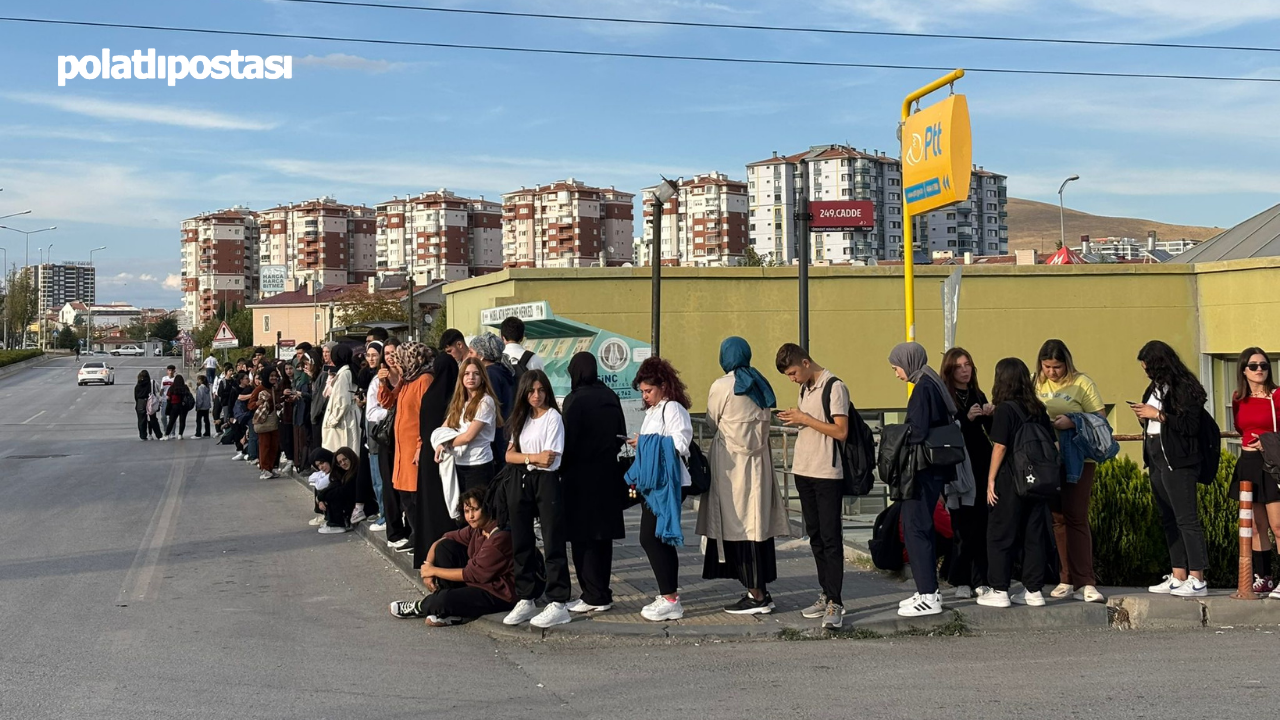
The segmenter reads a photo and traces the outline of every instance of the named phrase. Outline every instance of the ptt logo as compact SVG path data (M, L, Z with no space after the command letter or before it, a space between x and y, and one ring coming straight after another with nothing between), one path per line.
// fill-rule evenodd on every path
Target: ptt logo
M905 154L905 159L908 164L913 166L931 158L936 158L943 155L942 139L943 135L943 124L939 122L925 128L923 137L918 133L912 133L911 145Z

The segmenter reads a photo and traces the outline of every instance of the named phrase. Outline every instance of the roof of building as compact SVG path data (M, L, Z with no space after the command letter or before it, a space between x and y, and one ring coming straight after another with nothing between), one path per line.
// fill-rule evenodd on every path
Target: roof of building
M262 299L249 305L250 308L276 306L317 304L326 303L352 290L367 290L367 284L358 283L326 286L313 295L307 288L298 290L280 293Z
M1262 257L1280 256L1280 203L1252 217L1173 258L1170 262L1183 264Z
M804 160L843 158L865 159L897 164L897 158L881 153L869 153L844 145L832 144L811 146L809 150L786 156L779 156L775 153L774 157L752 163L748 163L747 167L780 163L794 163Z
M1068 247L1064 246L1047 259L1044 264L1049 265L1064 265L1089 264L1086 259Z

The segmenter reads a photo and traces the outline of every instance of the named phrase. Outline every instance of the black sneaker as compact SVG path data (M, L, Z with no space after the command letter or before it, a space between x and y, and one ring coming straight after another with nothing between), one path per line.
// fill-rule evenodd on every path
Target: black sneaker
M398 601L390 603L389 609L393 617L404 619L413 618L426 617L420 611L420 601Z
M772 612L774 608L774 604L770 595L766 592L761 600L757 600L749 594L744 595L739 601L724 608L725 612L737 615L768 614Z

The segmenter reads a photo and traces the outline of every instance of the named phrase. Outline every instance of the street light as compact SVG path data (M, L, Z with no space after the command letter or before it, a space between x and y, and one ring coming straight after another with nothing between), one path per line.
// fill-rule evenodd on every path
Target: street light
M25 235L25 254L24 267L30 267L29 256L29 235L47 231L56 230L58 226L53 226L31 231L23 231L19 229L7 226L0 225L0 229L10 230Z
M93 305L96 300L96 270L93 279L93 286L94 292L87 305L86 340L86 350L92 352L92 338L93 334L92 315L92 309ZM105 250L107 246L100 246L89 251L89 259L90 267L93 268L93 253L100 251Z
M0 220L6 219L12 217L30 214L32 211L30 209L16 213L13 213L8 215L0 216Z
M663 206L678 193L678 186L670 180L662 176L662 182L654 189L652 210L653 220L653 235L650 258L652 267L651 302L651 356L660 357L661 271L661 234Z
M1066 247L1065 238L1065 227L1064 212L1063 193L1067 184L1080 179L1078 175L1074 174L1064 180L1058 191L1060 202L1060 241L1063 247Z
M5 297L6 305L4 315L3 338L0 338L0 348L8 349L9 332L8 323L8 304L11 299L9 295L10 288L9 281L9 275L7 259L7 248L0 248L0 253L3 253L3 265L0 265L0 270L3 274L5 285Z

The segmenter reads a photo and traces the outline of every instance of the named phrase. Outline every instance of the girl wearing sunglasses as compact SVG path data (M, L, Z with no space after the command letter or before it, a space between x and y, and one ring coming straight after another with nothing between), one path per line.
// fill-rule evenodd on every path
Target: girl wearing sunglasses
M1272 378L1270 358L1260 347L1244 349L1239 358L1237 376L1238 386L1233 396L1232 409L1235 428L1241 433L1242 451L1236 466L1229 496L1238 502L1240 498L1240 481L1247 480L1253 484L1254 521L1253 548L1254 592L1280 599L1273 577L1271 565L1272 548L1267 531L1268 524L1280 538L1280 484L1264 470L1261 435L1276 432L1278 425L1276 384Z

